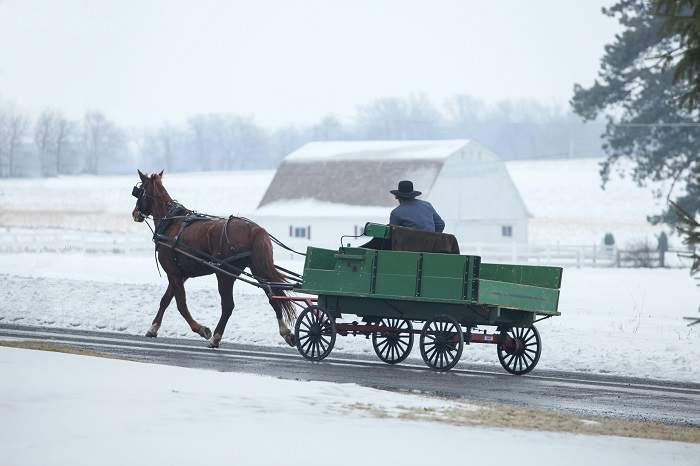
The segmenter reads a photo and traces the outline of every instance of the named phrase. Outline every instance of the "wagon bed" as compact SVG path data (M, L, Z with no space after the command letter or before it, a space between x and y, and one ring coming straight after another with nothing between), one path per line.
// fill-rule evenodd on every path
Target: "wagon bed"
M399 228L368 223L363 232L374 239L363 247L344 247L334 250L311 247L307 249L302 285L296 291L317 296L317 304L308 308L300 315L296 325L297 347L304 357L314 360L323 359L331 352L337 334L370 335L379 358L390 363L401 362L411 351L414 334L420 334L423 359L432 369L447 370L454 366L461 355L463 343L492 343L498 346L499 359L506 370L518 374L529 372L537 364L541 350L539 334L533 324L539 320L560 315L558 308L562 269L555 267L482 263L480 256L417 251L399 251L388 249L392 235ZM356 315L362 319L362 323L343 324L334 322L345 315ZM475 332L477 326L496 326L496 333ZM425 322L422 330L413 330L414 321Z

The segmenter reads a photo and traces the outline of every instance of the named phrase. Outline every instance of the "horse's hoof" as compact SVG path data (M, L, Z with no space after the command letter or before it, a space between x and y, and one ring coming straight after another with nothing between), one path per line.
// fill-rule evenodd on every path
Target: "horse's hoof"
M288 345L294 347L296 346L296 342L295 335L292 333L290 333L283 336Z
M209 339L208 343L208 347L211 348L219 348L221 339L221 335L217 334L215 334Z
M199 335L205 339L209 340L212 336L212 332L211 331L208 327L201 325L200 326L197 332Z
M145 336L150 338L154 338L158 336L157 335L159 329L159 325L155 324L153 324L146 333Z

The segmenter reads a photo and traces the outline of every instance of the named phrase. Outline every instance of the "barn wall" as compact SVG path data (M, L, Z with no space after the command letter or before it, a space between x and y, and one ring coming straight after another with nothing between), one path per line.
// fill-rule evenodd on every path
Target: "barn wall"
M478 144L472 143L449 158L443 166L427 198L446 220L459 221L475 220L496 222L500 219L515 219L526 222L528 215L525 205L504 164L499 158Z
M366 222L387 223L389 218L369 217L343 217L331 218L298 216L292 217L264 217L260 216L253 219L282 241L300 251L304 251L307 246L324 247L334 249L340 246L340 235L354 235L356 225L360 232ZM495 221L467 221L453 222L448 220L445 232L455 235L459 243L527 243L527 222L516 219L503 219ZM306 227L311 226L311 239L289 237L289 229L290 225L294 227ZM505 224L512 226L513 237L502 237L502 228ZM356 239L349 238L344 241L357 245L366 242L366 238Z

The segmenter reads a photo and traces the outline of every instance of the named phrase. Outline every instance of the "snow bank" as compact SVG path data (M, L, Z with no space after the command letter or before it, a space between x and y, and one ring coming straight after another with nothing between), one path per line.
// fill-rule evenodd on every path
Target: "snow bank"
M451 402L348 385L317 382L297 382L250 375L199 370L16 349L0 348L0 370L4 377L0 389L0 447L5 465L98 465L155 464L188 465L204 463L211 466L237 464L253 465L304 464L314 465L397 464L427 464L436 460L462 462L465 455L493 451L528 452L517 456L519 465L555 465L565 458L568 465L609 464L621 465L696 464L700 446L675 442L453 426L436 423L377 418L348 408L351 403L368 403L390 414L400 407L449 408Z

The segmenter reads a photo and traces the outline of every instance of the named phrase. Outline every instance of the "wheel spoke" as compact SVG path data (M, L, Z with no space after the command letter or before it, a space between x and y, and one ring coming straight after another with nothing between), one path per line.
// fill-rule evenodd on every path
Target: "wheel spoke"
M439 356L440 351L436 348L432 355L428 358L431 363L432 364L434 365L433 359L437 359L438 354Z
M381 342L376 345L378 349L382 349L388 346L389 340L387 339L383 339Z
M307 353L309 349L309 344L310 346L313 342L314 341L310 338L308 338L306 342L301 345L301 349L306 353Z

